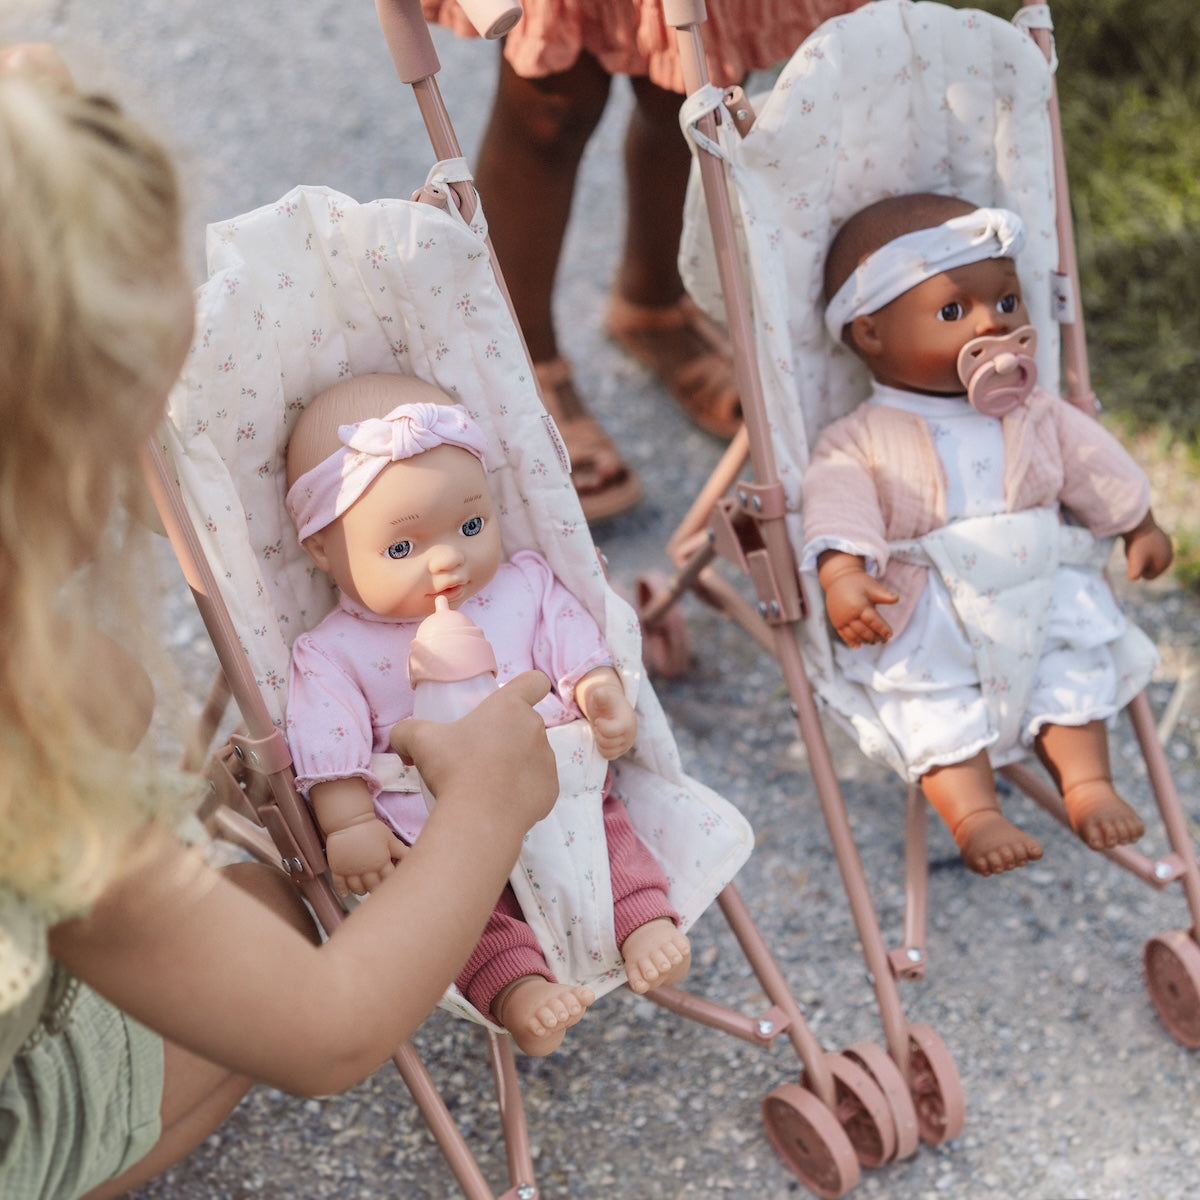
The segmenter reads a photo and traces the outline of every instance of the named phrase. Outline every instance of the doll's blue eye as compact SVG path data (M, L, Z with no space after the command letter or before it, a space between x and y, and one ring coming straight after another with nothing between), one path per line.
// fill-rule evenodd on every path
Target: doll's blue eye
M1019 298L1014 294L1009 294L1002 298L997 305L997 310L1002 314L1009 315L1015 312L1019 304Z
M407 540L401 540L389 546L386 552L389 558L397 560L405 558L411 553L412 547L412 543Z
M964 309L962 304L958 302L950 302L942 307L939 311L938 315L938 319L944 321L951 322L959 320L965 315Z
M461 530L464 535L468 537L472 537L482 532L484 525L484 519L480 516L474 516L462 524Z

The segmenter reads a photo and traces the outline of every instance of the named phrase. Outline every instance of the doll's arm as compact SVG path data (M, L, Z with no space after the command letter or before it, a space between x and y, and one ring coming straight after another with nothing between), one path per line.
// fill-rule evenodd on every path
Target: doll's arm
M310 798L317 821L326 839L326 854L335 890L342 896L351 891L359 895L374 890L394 868L394 863L403 857L407 847L375 814L369 787L360 777L350 777L312 785Z
M883 585L865 570L865 560L860 556L829 549L818 556L818 579L825 594L826 608L833 627L846 644L853 648L865 643L872 644L887 641L891 635L891 628L875 608L875 604L891 604L898 600L897 594Z
M601 666L593 669L583 676L575 686L575 700L593 730L597 749L606 760L615 760L631 748L637 735L637 718L635 710L627 698L617 672L611 666Z
M1173 549L1170 537L1157 523L1150 510L1136 527L1122 535L1124 541L1127 560L1127 575L1129 579L1154 579L1169 567L1173 557Z

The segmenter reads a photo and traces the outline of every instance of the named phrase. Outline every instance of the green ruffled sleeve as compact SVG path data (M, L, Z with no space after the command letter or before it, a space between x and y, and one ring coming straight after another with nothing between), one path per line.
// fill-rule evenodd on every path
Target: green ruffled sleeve
M51 980L50 960L48 950L48 918L41 907L0 885L0 1075L6 1073L17 1051L37 1024Z

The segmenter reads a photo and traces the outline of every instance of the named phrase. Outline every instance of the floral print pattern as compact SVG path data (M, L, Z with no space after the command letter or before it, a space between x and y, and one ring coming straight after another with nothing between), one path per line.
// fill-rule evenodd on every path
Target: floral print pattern
M426 378L461 399L501 453L489 454L490 483L503 519L506 550L536 549L599 623L630 697L638 707L641 729L637 748L613 774L640 835L643 825L670 828L672 837L647 838L672 882L671 902L691 923L734 876L752 849L750 826L728 802L684 774L666 719L643 676L637 620L596 568L596 553L516 329L489 262L481 214L469 228L456 213L417 201L383 200L363 204L326 187L298 187L279 201L208 229L210 280L198 291L197 336L171 399L164 439L205 553L214 566L224 600L268 710L282 728L291 640L316 624L334 604L333 589L300 548L284 506L284 452L293 421L311 397L345 375L398 370ZM620 981L607 962L605 990ZM715 843L708 830L715 823L725 836Z

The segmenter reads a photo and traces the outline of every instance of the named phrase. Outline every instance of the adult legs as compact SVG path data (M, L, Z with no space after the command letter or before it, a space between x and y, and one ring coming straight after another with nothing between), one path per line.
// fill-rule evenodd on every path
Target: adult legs
M552 311L553 290L582 154L604 111L612 79L594 58L582 52L572 67L561 73L535 79L521 78L502 56L496 94L477 160L476 182L489 224L490 235L533 361L537 364L559 356Z
M708 432L725 439L733 436L741 421L740 400L732 366L732 351L727 335L686 296L677 264L691 154L677 122L682 97L643 78L631 79L636 102L627 127L624 149L626 180L626 224L622 256L618 267L607 322L610 333L632 355L655 372L687 415Z
M554 288L582 155L606 105L612 79L594 58L584 52L565 72L535 79L521 78L502 56L495 100L478 158L476 182L489 224L491 239L535 368L544 404L555 420L571 458L573 482L586 518L596 521L626 510L641 498L641 484L623 460L616 446L587 410L574 385L570 365L560 354L554 322Z

